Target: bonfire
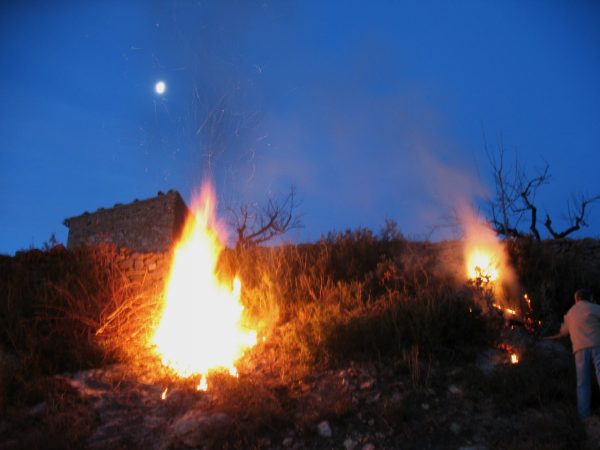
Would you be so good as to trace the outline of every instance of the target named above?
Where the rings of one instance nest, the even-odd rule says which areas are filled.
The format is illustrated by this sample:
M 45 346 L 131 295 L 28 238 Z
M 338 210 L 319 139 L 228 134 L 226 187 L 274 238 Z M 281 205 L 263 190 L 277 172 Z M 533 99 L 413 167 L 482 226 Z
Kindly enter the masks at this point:
M 164 296 L 164 304 L 158 326 L 151 340 L 164 364 L 181 377 L 199 377 L 198 389 L 207 390 L 206 375 L 213 370 L 219 369 L 228 371 L 233 376 L 237 375 L 235 364 L 248 348 L 256 345 L 256 332 L 244 324 L 244 309 L 240 301 L 242 285 L 240 279 L 223 280 L 216 276 L 217 262 L 223 247 L 219 234 L 222 230 L 217 222 L 215 212 L 216 204 L 214 192 L 209 185 L 205 185 L 199 197 L 193 203 L 192 214 L 188 219 L 180 239 L 175 248 Z

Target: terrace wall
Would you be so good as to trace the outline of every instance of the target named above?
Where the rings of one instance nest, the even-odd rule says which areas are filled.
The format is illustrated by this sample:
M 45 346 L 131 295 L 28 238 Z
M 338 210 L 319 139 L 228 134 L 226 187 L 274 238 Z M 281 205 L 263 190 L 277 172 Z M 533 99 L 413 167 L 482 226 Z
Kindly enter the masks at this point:
M 67 248 L 71 249 L 84 245 L 96 245 L 102 243 L 111 243 L 118 247 L 125 247 L 140 252 L 164 252 L 169 250 L 179 235 L 189 211 L 179 193 L 172 190 L 165 194 L 159 192 L 157 196 L 146 200 L 137 200 L 128 204 L 117 204 L 113 207 L 106 209 L 102 208 L 92 213 L 87 212 L 79 216 L 66 219 L 64 223 L 69 229 Z
M 116 264 L 118 268 L 127 279 L 131 283 L 155 284 L 159 285 L 165 282 L 168 275 L 172 253 L 170 252 L 138 252 L 123 247 L 118 250 L 116 257 Z

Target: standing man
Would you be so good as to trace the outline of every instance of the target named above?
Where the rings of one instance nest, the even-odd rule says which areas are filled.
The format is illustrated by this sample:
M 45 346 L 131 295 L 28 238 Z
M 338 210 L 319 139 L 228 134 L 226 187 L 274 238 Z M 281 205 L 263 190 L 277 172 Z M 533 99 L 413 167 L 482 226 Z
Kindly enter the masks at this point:
M 581 418 L 586 418 L 590 415 L 591 395 L 591 383 L 592 367 L 594 367 L 597 381 L 600 387 L 600 306 L 592 302 L 592 293 L 587 289 L 580 289 L 574 293 L 575 303 L 566 314 L 558 334 L 545 338 L 554 339 L 569 335 L 571 339 L 576 368 L 577 382 L 577 403 L 578 413 Z

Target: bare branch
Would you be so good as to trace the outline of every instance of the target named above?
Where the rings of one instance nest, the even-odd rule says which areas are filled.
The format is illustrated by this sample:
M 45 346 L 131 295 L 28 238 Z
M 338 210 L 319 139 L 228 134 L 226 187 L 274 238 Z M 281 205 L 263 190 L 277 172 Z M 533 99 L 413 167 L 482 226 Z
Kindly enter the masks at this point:
M 237 236 L 236 248 L 243 248 L 264 243 L 293 229 L 302 228 L 302 223 L 299 216 L 297 216 L 297 209 L 299 204 L 296 198 L 295 188 L 292 186 L 286 197 L 282 199 L 269 199 L 263 207 L 244 205 L 240 206 L 238 211 L 230 210 Z
M 525 185 L 519 190 L 521 191 L 519 195 L 525 207 L 515 210 L 518 212 L 530 211 L 530 225 L 529 229 L 537 241 L 541 240 L 540 234 L 537 228 L 537 208 L 533 202 L 535 197 L 535 193 L 540 186 L 547 184 L 550 177 L 548 163 L 541 174 L 527 181 Z M 524 183 L 525 177 L 521 176 L 520 184 Z
M 588 212 L 586 209 L 589 205 L 596 201 L 600 200 L 600 195 L 590 197 L 586 197 L 580 194 L 579 198 L 573 201 L 573 206 L 577 207 L 577 213 L 573 214 L 570 214 L 570 220 L 571 224 L 568 228 L 561 232 L 556 232 L 552 226 L 552 222 L 548 213 L 546 216 L 546 220 L 544 224 L 549 233 L 556 239 L 561 239 L 565 237 L 587 225 L 585 220 Z

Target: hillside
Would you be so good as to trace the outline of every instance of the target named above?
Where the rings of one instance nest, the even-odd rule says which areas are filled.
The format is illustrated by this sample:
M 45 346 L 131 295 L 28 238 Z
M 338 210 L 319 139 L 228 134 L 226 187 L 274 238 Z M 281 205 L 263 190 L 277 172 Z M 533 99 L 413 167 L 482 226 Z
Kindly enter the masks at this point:
M 600 442 L 598 416 L 583 424 L 575 411 L 575 374 L 568 342 L 539 341 L 540 336 L 554 332 L 576 288 L 586 285 L 598 293 L 600 268 L 581 260 L 597 242 L 571 241 L 557 251 L 556 243 L 510 242 L 507 251 L 520 281 L 518 288 L 532 300 L 513 299 L 520 309 L 514 317 L 492 306 L 498 300 L 489 286 L 456 275 L 462 263 L 458 243 L 433 244 L 407 241 L 395 234 L 376 235 L 365 229 L 331 235 L 314 244 L 226 251 L 221 256 L 218 273 L 225 278 L 237 273 L 242 281 L 242 300 L 248 317 L 257 329 L 259 341 L 237 364 L 238 377 L 217 371 L 208 375 L 208 391 L 197 391 L 198 379 L 183 379 L 162 366 L 147 344 L 162 304 L 162 285 L 144 276 L 132 282 L 117 263 L 120 251 L 107 246 L 71 251 L 58 247 L 45 251 L 35 250 L 0 259 L 0 358 L 1 394 L 0 444 L 2 448 L 184 449 L 191 448 L 348 449 L 443 448 L 482 449 L 511 448 L 592 448 Z M 599 397 L 595 391 L 594 404 L 598 415 Z

